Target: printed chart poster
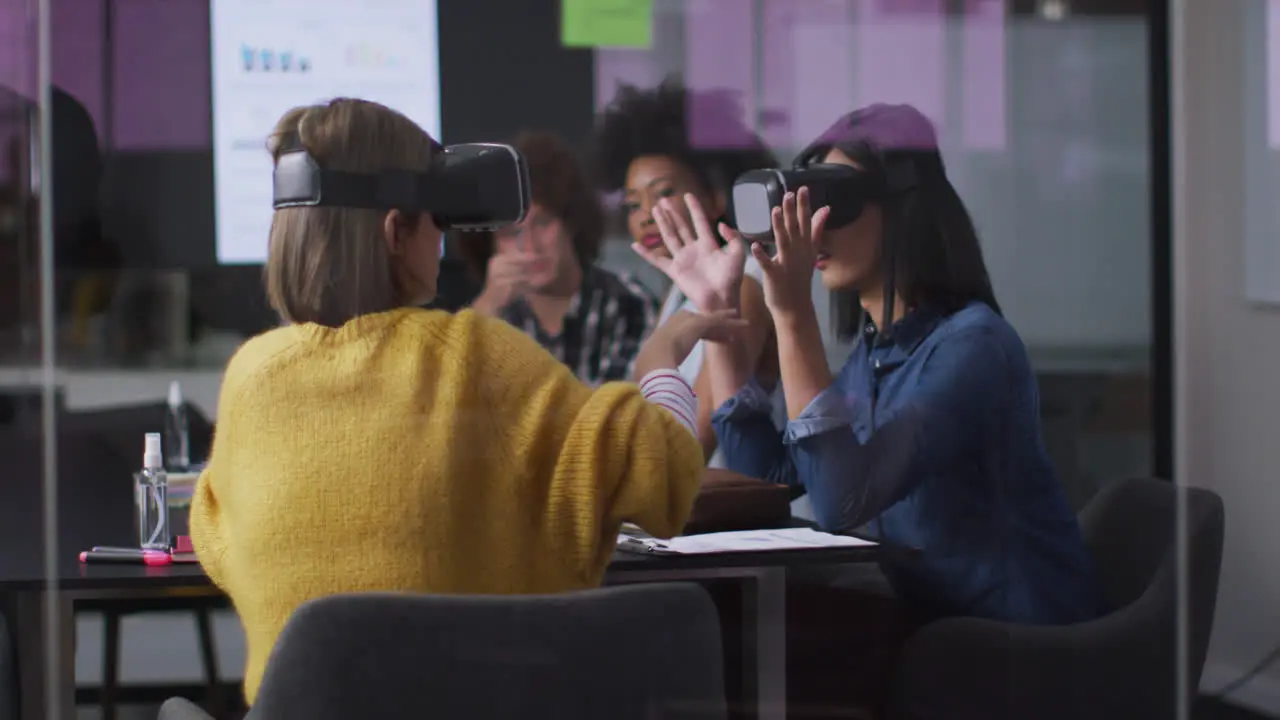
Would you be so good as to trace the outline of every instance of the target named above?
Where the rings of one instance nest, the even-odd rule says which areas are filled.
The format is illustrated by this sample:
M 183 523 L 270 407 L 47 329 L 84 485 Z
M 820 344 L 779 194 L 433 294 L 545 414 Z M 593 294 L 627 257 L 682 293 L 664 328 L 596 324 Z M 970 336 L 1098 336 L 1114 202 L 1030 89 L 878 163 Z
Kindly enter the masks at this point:
M 430 0 L 210 0 L 212 92 L 217 254 L 220 263 L 264 263 L 271 220 L 271 160 L 266 150 L 266 141 L 277 120 L 290 108 L 345 95 L 380 102 L 405 114 L 438 139 L 440 134 L 439 68 L 436 1 Z

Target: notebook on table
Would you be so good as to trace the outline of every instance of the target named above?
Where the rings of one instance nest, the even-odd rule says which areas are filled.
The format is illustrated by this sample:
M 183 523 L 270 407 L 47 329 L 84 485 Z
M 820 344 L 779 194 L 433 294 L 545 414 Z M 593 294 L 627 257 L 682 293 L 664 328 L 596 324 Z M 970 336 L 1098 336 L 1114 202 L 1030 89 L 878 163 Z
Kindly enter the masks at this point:
M 667 540 L 659 540 L 643 534 L 620 533 L 617 546 L 618 550 L 635 553 L 667 555 L 696 555 L 812 549 L 874 547 L 876 543 L 866 539 L 826 533 L 807 527 L 736 531 L 681 536 Z

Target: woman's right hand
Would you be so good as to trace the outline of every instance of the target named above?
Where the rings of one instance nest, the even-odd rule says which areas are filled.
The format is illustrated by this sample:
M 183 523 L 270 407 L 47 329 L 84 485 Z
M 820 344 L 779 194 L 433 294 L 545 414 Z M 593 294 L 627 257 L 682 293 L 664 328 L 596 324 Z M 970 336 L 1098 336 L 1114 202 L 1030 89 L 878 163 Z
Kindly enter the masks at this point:
M 527 274 L 527 263 L 521 254 L 510 252 L 495 252 L 488 262 L 484 287 L 479 295 L 472 304 L 472 309 L 482 314 L 495 316 L 517 299 L 525 292 L 524 279 Z
M 673 201 L 663 198 L 652 211 L 669 256 L 635 243 L 633 249 L 668 277 L 701 312 L 708 312 L 738 308 L 747 246 L 738 233 L 721 222 L 719 232 L 728 244 L 722 249 L 697 198 L 687 193 L 684 200 L 693 227 Z
M 747 327 L 747 323 L 738 317 L 736 310 L 723 310 L 707 313 L 697 313 L 681 310 L 673 315 L 653 332 L 640 348 L 635 363 L 634 377 L 638 380 L 655 370 L 666 369 L 676 370 L 689 355 L 698 341 L 727 342 L 735 340 Z

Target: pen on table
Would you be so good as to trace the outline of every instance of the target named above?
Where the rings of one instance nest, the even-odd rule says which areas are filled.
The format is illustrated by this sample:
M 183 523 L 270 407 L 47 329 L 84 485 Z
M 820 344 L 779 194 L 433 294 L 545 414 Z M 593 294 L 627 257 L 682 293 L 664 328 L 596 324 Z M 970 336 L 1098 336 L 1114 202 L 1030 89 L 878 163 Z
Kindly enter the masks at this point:
M 95 546 L 89 551 L 101 555 L 114 555 L 118 556 L 140 558 L 147 557 L 170 556 L 170 551 L 150 549 L 146 549 L 135 547 Z
M 162 551 L 146 550 L 115 549 L 105 550 L 94 549 L 80 553 L 79 559 L 83 563 L 107 563 L 130 564 L 141 564 L 149 566 L 163 566 L 172 563 L 172 558 L 170 554 Z

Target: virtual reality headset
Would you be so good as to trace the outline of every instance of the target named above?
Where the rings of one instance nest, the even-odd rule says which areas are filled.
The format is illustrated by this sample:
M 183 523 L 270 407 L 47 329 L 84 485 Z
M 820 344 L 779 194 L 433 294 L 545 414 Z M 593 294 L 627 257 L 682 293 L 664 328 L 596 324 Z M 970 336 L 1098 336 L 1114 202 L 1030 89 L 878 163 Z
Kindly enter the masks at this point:
M 279 156 L 273 176 L 273 207 L 339 207 L 429 213 L 440 228 L 467 231 L 493 230 L 523 221 L 530 206 L 530 185 L 525 160 L 516 149 L 508 145 L 475 143 L 438 147 L 430 171 L 390 170 L 368 173 L 324 169 L 304 148 L 286 151 Z
M 831 208 L 825 227 L 832 229 L 843 227 L 857 220 L 867 203 L 882 199 L 890 193 L 907 189 L 914 185 L 914 173 L 910 165 L 895 165 L 884 175 L 842 164 L 813 163 L 799 166 L 789 170 L 763 169 L 749 171 L 739 176 L 733 187 L 732 196 L 736 228 L 748 239 L 764 241 L 772 237 L 771 215 L 773 208 L 780 207 L 786 194 L 807 186 L 809 191 L 810 205 L 813 210 L 826 206 Z

